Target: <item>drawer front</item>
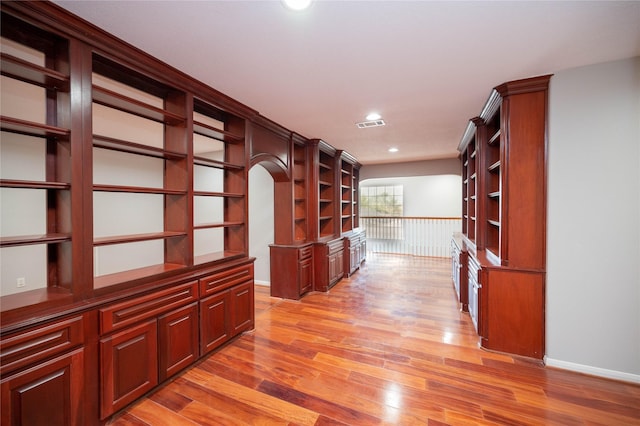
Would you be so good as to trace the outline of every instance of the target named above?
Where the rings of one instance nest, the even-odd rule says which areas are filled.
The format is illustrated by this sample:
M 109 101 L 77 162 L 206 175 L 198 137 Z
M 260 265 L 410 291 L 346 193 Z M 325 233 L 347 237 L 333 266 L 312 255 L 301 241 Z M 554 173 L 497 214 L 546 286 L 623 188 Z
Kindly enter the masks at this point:
M 343 239 L 337 239 L 339 240 L 334 240 L 327 243 L 328 250 L 328 254 L 331 255 L 336 253 L 344 249 L 344 244 Z
M 4 338 L 0 343 L 0 373 L 4 375 L 9 372 L 69 350 L 84 343 L 83 330 L 84 326 L 82 315 L 35 328 L 30 331 L 24 332 Z
M 200 279 L 200 288 L 201 296 L 206 296 L 248 281 L 253 280 L 253 264 L 236 267 L 214 274 L 204 278 Z
M 158 315 L 191 302 L 198 300 L 198 294 L 197 281 L 193 281 L 147 295 L 129 300 L 100 309 L 100 327 L 101 335 L 110 332 Z
M 312 246 L 305 246 L 307 247 L 300 248 L 298 251 L 298 257 L 300 260 L 307 259 L 312 257 L 312 253 L 313 251 Z

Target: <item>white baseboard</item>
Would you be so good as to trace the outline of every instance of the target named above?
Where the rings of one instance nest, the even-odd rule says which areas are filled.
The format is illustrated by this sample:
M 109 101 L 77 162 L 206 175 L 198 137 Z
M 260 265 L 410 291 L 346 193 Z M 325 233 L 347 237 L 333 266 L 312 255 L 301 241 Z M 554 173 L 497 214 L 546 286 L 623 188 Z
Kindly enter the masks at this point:
M 545 365 L 560 369 L 568 370 L 605 378 L 640 384 L 640 375 L 606 369 L 580 364 L 559 360 L 557 360 L 545 357 Z
M 270 288 L 270 283 L 269 281 L 255 280 L 254 279 L 254 284 L 256 285 L 265 286 L 269 286 Z

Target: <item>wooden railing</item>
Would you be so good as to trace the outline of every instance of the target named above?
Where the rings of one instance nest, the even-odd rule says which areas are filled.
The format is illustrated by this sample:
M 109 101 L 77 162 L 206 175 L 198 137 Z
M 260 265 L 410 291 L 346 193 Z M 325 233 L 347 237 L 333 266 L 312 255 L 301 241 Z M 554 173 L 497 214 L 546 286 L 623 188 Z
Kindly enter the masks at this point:
M 361 225 L 366 230 L 367 244 L 367 250 L 371 252 L 378 252 L 404 254 L 420 256 L 445 257 L 450 256 L 450 242 L 453 233 L 461 231 L 461 218 L 457 217 L 375 217 L 367 216 L 361 218 Z

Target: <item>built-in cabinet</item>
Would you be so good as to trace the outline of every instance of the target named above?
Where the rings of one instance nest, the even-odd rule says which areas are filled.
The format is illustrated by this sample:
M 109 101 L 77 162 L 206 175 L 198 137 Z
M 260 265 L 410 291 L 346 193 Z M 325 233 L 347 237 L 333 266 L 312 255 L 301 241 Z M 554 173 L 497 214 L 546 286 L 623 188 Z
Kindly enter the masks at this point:
M 0 237 L 2 288 L 0 307 L 1 424 L 87 425 L 103 423 L 121 409 L 236 336 L 254 327 L 253 259 L 248 256 L 247 195 L 248 146 L 256 112 L 118 40 L 49 2 L 3 2 L 1 29 L 2 104 L 0 190 L 3 224 Z
M 470 121 L 459 147 L 461 155 L 463 184 L 463 237 L 461 241 L 453 241 L 452 257 L 459 265 L 466 254 L 468 273 L 468 308 L 484 348 L 540 359 L 544 356 L 544 308 L 546 253 L 546 138 L 548 86 L 550 75 L 504 83 L 493 90 L 480 115 Z M 461 278 L 455 287 L 462 285 Z M 460 290 L 460 300 L 464 303 Z
M 352 157 L 320 140 L 309 140 L 278 126 L 247 107 L 117 39 L 49 2 L 2 2 L 1 33 L 2 104 L 0 190 L 3 224 L 0 237 L 2 288 L 0 307 L 1 424 L 89 425 L 106 423 L 115 413 L 240 334 L 254 327 L 254 260 L 248 256 L 247 177 L 249 167 L 261 161 L 274 176 L 276 197 L 276 240 L 272 248 L 273 294 L 295 299 L 314 289 L 326 291 L 346 274 L 353 273 L 364 258 L 364 237 L 358 227 L 358 162 Z
M 341 279 L 354 273 L 366 258 L 366 242 L 364 230 L 359 227 L 358 199 L 359 173 L 360 165 L 355 158 L 346 152 L 338 150 L 322 140 L 305 140 L 293 139 L 292 187 L 288 190 L 293 193 L 293 208 L 294 226 L 291 235 L 280 236 L 281 241 L 271 245 L 271 295 L 279 297 L 298 299 L 310 290 L 327 291 Z M 288 211 L 282 211 L 277 216 L 286 217 Z M 281 209 L 289 208 L 283 202 Z M 286 199 L 285 194 L 280 199 Z
M 457 233 L 452 237 L 451 244 L 451 256 L 452 260 L 451 265 L 452 270 L 451 275 L 461 311 L 466 312 L 469 310 L 468 283 L 468 252 L 462 249 L 464 248 L 461 235 Z

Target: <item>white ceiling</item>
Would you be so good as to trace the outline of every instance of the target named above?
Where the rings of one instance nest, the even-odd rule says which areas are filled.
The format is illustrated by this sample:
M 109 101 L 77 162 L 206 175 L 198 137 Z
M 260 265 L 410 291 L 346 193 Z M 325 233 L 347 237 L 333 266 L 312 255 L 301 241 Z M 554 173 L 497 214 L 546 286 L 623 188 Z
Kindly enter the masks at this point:
M 551 73 L 570 68 L 640 55 L 640 1 L 522 1 L 500 2 L 474 1 L 344 1 L 316 0 L 308 11 L 291 12 L 278 1 L 133 1 L 54 1 L 61 6 L 165 62 L 260 112 L 266 117 L 308 138 L 319 138 L 354 155 L 362 164 L 368 164 L 454 157 L 468 119 L 477 115 L 493 87 L 506 81 Z M 379 112 L 388 125 L 360 130 L 355 126 L 371 111 Z M 386 151 L 392 145 L 400 150 L 393 155 Z

